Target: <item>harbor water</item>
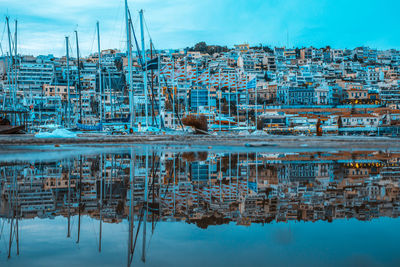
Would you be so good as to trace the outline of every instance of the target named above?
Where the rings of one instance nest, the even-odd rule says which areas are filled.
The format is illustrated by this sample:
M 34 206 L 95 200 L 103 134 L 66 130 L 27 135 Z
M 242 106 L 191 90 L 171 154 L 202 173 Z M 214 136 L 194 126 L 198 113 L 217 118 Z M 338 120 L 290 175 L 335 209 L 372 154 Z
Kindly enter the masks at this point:
M 103 145 L 50 145 L 46 146 L 0 146 L 0 266 L 338 266 L 400 266 L 397 244 L 399 239 L 400 216 L 400 151 L 384 149 L 308 148 L 201 146 Z

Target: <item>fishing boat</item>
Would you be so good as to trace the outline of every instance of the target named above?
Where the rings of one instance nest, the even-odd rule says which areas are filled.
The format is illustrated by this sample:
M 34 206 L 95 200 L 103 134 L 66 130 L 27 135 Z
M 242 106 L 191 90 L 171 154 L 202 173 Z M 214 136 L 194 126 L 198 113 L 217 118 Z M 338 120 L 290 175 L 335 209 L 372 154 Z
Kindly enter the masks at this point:
M 0 125 L 0 134 L 15 134 L 24 133 L 25 126 L 22 125 L 18 126 L 4 125 Z
M 233 119 L 235 118 L 231 117 L 220 115 L 216 115 L 214 119 L 209 128 L 210 128 L 210 131 L 218 132 L 219 131 L 229 131 L 234 128 L 237 127 L 237 122 Z
M 10 111 L 1 111 L 0 114 L 0 134 L 18 134 L 25 133 L 26 127 L 26 112 Z M 9 117 L 11 120 L 7 119 Z
M 102 123 L 100 123 L 96 125 L 90 125 L 86 124 L 76 123 L 76 127 L 78 130 L 85 131 L 102 131 L 103 128 Z
M 102 111 L 103 113 L 102 89 L 101 68 L 100 61 L 101 63 L 100 37 L 99 28 L 99 23 L 97 22 L 96 26 L 98 38 L 98 59 L 99 61 L 98 66 L 99 78 L 100 82 L 99 83 L 100 99 L 101 99 L 99 107 L 100 109 L 99 123 L 95 124 L 87 124 L 83 123 L 83 120 L 91 122 L 95 120 L 91 118 L 83 118 L 82 107 L 82 96 L 80 80 L 80 59 L 79 48 L 78 33 L 76 30 L 75 32 L 77 52 L 77 56 L 78 76 L 77 86 L 79 93 L 79 105 L 80 113 L 79 118 L 80 118 L 76 124 L 76 130 L 85 131 L 102 131 L 103 129 L 102 120 L 103 116 Z

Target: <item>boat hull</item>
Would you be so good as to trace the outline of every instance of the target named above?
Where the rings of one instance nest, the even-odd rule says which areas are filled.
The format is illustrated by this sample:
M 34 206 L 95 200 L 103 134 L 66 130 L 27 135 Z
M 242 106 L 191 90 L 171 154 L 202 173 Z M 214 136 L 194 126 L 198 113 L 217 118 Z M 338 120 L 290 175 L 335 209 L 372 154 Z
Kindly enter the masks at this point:
M 23 126 L 18 126 L 4 125 L 0 125 L 0 134 L 17 134 L 24 130 L 26 128 Z

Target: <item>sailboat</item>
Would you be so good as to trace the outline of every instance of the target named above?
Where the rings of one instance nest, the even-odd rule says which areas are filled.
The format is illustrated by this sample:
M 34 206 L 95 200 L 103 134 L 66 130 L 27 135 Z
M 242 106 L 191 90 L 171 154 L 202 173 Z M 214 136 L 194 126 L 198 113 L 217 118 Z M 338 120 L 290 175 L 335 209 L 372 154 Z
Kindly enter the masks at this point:
M 100 106 L 100 121 L 98 124 L 94 125 L 90 125 L 82 123 L 82 94 L 80 82 L 80 64 L 79 49 L 78 34 L 76 30 L 75 33 L 76 37 L 77 53 L 78 75 L 78 80 L 77 85 L 79 93 L 79 103 L 80 113 L 78 122 L 76 123 L 76 127 L 78 130 L 85 131 L 102 131 L 103 127 L 102 122 L 103 113 L 102 115 L 103 109 L 103 96 L 102 91 L 101 62 L 100 39 L 99 27 L 99 23 L 97 21 L 97 25 L 98 47 L 98 66 L 99 78 L 99 82 Z
M 7 71 L 7 75 L 9 94 L 10 106 L 16 107 L 18 103 L 16 102 L 17 80 L 16 75 L 17 70 L 14 64 L 17 58 L 17 21 L 15 21 L 15 38 L 13 43 L 11 37 L 11 33 L 9 25 L 9 17 L 6 17 L 6 23 L 8 35 L 9 51 L 9 55 L 8 57 L 9 61 Z M 26 111 L 17 110 L 4 110 L 0 114 L 0 134 L 9 134 L 24 133 L 26 129 L 28 115 Z M 4 96 L 3 105 L 3 110 L 6 106 L 6 99 Z

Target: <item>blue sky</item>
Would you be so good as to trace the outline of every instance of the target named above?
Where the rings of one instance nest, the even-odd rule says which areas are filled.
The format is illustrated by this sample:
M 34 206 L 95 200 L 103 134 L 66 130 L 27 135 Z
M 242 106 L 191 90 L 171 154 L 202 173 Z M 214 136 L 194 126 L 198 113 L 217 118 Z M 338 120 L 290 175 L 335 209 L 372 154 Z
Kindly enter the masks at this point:
M 238 43 L 263 44 L 273 46 L 310 46 L 320 47 L 330 45 L 335 48 L 350 48 L 365 45 L 380 49 L 400 48 L 400 31 L 398 17 L 400 1 L 392 0 L 267 0 L 129 0 L 130 9 L 134 16 L 135 28 L 138 29 L 137 10 L 144 9 L 148 28 L 156 48 L 182 48 L 203 40 L 210 44 L 218 44 L 231 46 Z M 19 47 L 21 53 L 34 55 L 51 53 L 62 56 L 65 52 L 64 36 L 68 35 L 72 37 L 75 29 L 79 30 L 81 52 L 85 55 L 96 51 L 95 26 L 96 21 L 100 20 L 102 48 L 114 48 L 125 49 L 125 37 L 123 0 L 0 0 L 0 7 L 2 18 L 0 25 L 0 37 L 3 50 L 7 49 L 6 36 L 3 32 L 6 15 L 10 16 L 11 20 L 19 19 Z

